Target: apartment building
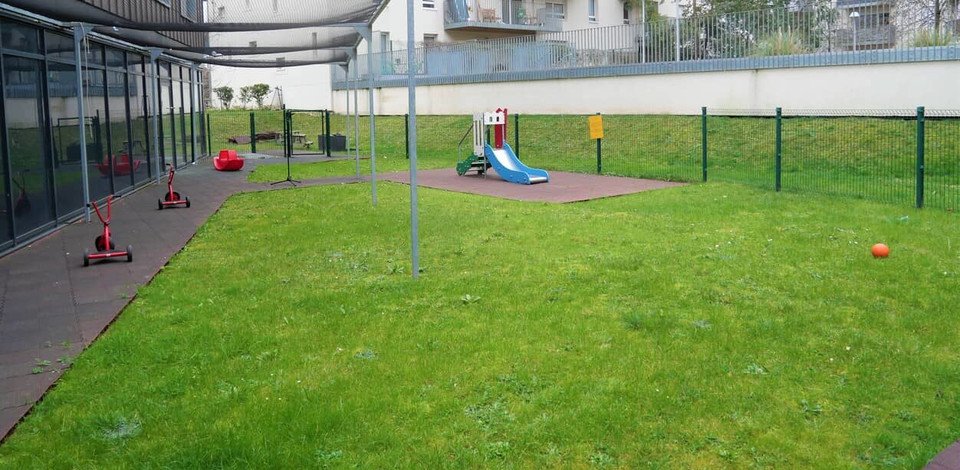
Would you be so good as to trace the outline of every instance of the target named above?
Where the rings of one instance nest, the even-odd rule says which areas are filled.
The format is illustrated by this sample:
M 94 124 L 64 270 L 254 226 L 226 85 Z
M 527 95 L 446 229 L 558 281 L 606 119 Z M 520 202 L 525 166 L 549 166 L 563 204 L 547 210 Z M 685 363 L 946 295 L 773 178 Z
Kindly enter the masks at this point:
M 416 0 L 416 43 L 436 44 L 505 37 L 532 36 L 542 33 L 635 23 L 642 20 L 643 12 L 637 4 L 625 3 L 620 0 Z M 285 103 L 295 107 L 318 108 L 332 108 L 330 67 L 340 66 L 315 65 L 277 69 L 246 70 L 241 74 L 228 67 L 211 67 L 211 87 L 229 86 L 236 91 L 241 87 L 258 83 L 264 83 L 281 90 Z M 372 49 L 374 53 L 398 51 L 406 48 L 406 0 L 392 0 L 373 24 L 373 41 Z M 660 16 L 676 16 L 677 4 L 671 0 L 653 4 Z M 217 0 L 216 4 L 227 8 L 242 8 L 244 0 Z M 261 42 L 270 42 L 270 35 L 282 35 L 283 31 L 258 33 Z M 365 41 L 358 46 L 358 53 L 363 54 L 370 50 Z M 210 45 L 217 46 L 219 35 L 213 32 L 210 36 Z M 220 108 L 223 104 L 215 100 L 211 103 Z

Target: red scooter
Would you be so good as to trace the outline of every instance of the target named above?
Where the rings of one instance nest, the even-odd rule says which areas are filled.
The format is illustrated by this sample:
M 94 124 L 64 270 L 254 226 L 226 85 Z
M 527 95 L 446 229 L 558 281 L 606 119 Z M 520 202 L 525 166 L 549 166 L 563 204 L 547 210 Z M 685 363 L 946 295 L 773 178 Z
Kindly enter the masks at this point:
M 158 199 L 158 210 L 162 210 L 166 207 L 173 207 L 182 204 L 187 208 L 189 208 L 191 204 L 188 197 L 181 198 L 181 196 L 179 192 L 174 191 L 173 186 L 175 171 L 174 165 L 168 164 L 169 171 L 168 182 L 168 190 L 164 195 L 163 199 Z
M 89 266 L 91 260 L 112 258 L 119 257 L 126 257 L 127 262 L 132 262 L 133 258 L 132 246 L 128 245 L 125 250 L 116 250 L 114 242 L 111 238 L 111 232 L 109 226 L 111 219 L 111 209 L 113 196 L 109 195 L 106 200 L 107 214 L 106 218 L 104 218 L 96 203 L 92 201 L 90 205 L 94 210 L 103 225 L 103 233 L 95 238 L 95 243 L 96 253 L 90 253 L 89 249 L 84 249 L 83 262 L 83 266 Z

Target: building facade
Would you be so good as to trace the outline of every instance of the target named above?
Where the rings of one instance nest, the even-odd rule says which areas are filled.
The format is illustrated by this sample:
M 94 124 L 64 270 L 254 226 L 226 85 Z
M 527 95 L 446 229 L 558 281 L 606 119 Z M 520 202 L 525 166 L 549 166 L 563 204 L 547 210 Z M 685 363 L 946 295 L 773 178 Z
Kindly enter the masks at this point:
M 639 4 L 613 0 L 416 0 L 416 42 L 425 44 L 462 42 L 472 40 L 535 35 L 539 33 L 574 30 L 641 22 L 642 14 Z M 331 68 L 340 66 L 315 65 L 293 68 L 245 71 L 241 74 L 228 67 L 211 67 L 211 87 L 229 86 L 235 90 L 235 97 L 240 87 L 260 82 L 282 90 L 285 104 L 296 107 L 329 109 L 333 107 L 331 95 Z M 395 0 L 388 4 L 373 25 L 372 50 L 376 53 L 404 50 L 406 46 L 406 0 Z M 650 15 L 673 16 L 677 14 L 677 3 L 671 0 L 660 2 L 648 2 Z M 281 31 L 258 33 L 268 43 L 270 35 L 283 35 Z M 357 48 L 361 55 L 371 49 L 364 40 Z M 242 0 L 220 0 L 218 4 L 241 4 Z M 217 45 L 218 33 L 211 33 L 210 44 Z M 224 107 L 215 97 L 212 101 L 213 106 Z
M 4 94 L 0 110 L 0 186 L 6 199 L 0 204 L 0 251 L 7 251 L 81 216 L 85 206 L 80 135 L 85 135 L 89 196 L 92 201 L 99 201 L 109 195 L 125 193 L 156 178 L 167 164 L 184 165 L 203 155 L 200 67 L 165 55 L 152 62 L 150 49 L 91 32 L 81 40 L 79 58 L 75 52 L 75 31 L 66 15 L 57 18 L 0 4 L 0 87 Z M 178 21 L 197 21 L 200 17 L 198 4 L 190 10 L 191 1 L 173 3 L 154 0 L 120 2 L 86 0 L 86 6 L 140 22 L 145 16 L 166 14 Z M 203 32 L 172 33 L 168 38 L 184 44 L 203 44 Z M 81 116 L 79 96 L 83 96 L 84 110 Z M 52 2 L 62 6 L 68 2 Z

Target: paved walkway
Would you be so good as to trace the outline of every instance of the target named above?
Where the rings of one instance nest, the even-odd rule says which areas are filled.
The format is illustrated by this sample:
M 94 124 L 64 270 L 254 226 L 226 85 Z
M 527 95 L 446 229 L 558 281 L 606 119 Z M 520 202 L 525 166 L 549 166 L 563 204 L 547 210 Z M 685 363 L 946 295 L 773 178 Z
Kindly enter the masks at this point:
M 0 440 L 5 437 L 33 405 L 60 376 L 66 364 L 92 342 L 132 299 L 139 287 L 149 282 L 162 266 L 189 241 L 196 231 L 222 204 L 230 195 L 240 192 L 292 187 L 287 183 L 276 185 L 247 183 L 248 173 L 259 164 L 283 164 L 281 159 L 259 160 L 249 159 L 243 171 L 232 173 L 216 172 L 208 160 L 177 171 L 174 188 L 191 199 L 191 208 L 157 210 L 157 199 L 166 191 L 166 179 L 161 185 L 153 184 L 114 201 L 112 228 L 118 247 L 133 245 L 134 261 L 93 261 L 88 269 L 82 267 L 83 248 L 93 248 L 93 240 L 102 230 L 94 214 L 92 223 L 77 222 L 0 259 Z M 356 182 L 355 177 L 305 181 L 303 185 L 311 185 Z M 298 162 L 309 161 L 298 157 Z

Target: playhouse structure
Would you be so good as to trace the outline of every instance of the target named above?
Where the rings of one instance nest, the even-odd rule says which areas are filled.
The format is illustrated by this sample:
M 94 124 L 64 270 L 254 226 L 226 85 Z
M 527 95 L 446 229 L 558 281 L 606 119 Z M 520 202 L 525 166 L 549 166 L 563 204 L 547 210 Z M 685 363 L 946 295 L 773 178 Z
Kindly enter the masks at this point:
M 479 175 L 485 176 L 487 169 L 492 167 L 503 180 L 513 183 L 526 184 L 544 183 L 549 182 L 549 175 L 545 170 L 528 167 L 521 162 L 505 139 L 507 128 L 507 109 L 499 108 L 493 112 L 478 113 L 474 115 L 472 131 L 473 137 L 473 145 L 472 154 L 458 163 L 457 168 L 458 174 L 462 176 L 474 171 Z M 487 142 L 488 136 L 488 126 L 492 126 L 494 133 L 493 145 Z

